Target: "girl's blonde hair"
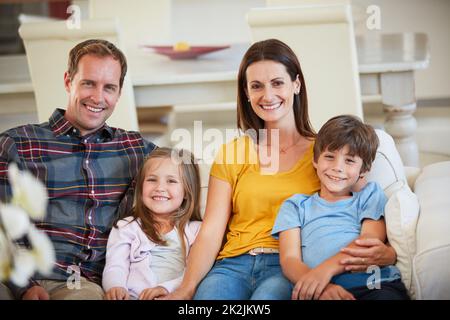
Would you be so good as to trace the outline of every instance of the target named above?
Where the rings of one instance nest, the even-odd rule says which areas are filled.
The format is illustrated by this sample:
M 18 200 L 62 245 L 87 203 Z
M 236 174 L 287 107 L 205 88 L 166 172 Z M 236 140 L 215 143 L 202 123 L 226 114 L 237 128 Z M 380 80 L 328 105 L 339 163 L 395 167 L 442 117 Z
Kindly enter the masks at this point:
M 186 249 L 184 239 L 186 225 L 190 220 L 201 221 L 200 206 L 200 175 L 199 168 L 192 153 L 186 150 L 180 150 L 168 148 L 158 148 L 147 157 L 138 174 L 136 181 L 133 206 L 131 214 L 134 218 L 132 221 L 137 220 L 142 229 L 149 239 L 155 243 L 162 245 L 166 245 L 166 241 L 162 239 L 161 235 L 158 231 L 158 222 L 154 219 L 153 212 L 146 207 L 142 200 L 142 190 L 146 172 L 152 159 L 161 158 L 165 158 L 170 159 L 179 166 L 181 180 L 183 185 L 184 193 L 184 199 L 179 209 L 173 213 L 172 217 L 174 224 L 177 228 L 182 247 L 183 253 L 186 254 Z

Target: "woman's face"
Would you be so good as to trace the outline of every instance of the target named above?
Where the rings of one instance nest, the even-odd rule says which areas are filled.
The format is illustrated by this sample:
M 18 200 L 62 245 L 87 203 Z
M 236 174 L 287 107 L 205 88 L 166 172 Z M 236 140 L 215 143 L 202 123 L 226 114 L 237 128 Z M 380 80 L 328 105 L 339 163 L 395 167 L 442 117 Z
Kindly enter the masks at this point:
M 249 65 L 246 71 L 247 85 L 246 92 L 251 104 L 252 108 L 256 114 L 267 123 L 273 123 L 280 127 L 286 122 L 290 121 L 294 121 L 293 104 L 294 94 L 299 92 L 300 88 L 300 82 L 297 77 L 296 81 L 292 81 L 283 64 L 270 60 L 262 60 Z

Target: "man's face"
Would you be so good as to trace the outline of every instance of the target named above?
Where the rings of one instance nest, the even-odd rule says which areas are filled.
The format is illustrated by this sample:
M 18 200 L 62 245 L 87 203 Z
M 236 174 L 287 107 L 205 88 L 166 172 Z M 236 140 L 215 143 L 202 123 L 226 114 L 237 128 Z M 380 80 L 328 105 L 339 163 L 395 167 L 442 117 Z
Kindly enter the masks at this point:
M 78 65 L 78 70 L 71 80 L 66 72 L 64 76 L 65 87 L 69 95 L 69 100 L 65 116 L 66 119 L 79 129 L 82 136 L 94 132 L 103 126 L 105 122 L 111 115 L 120 96 L 120 83 L 121 69 L 119 61 L 110 56 L 102 57 L 87 54 L 80 59 Z

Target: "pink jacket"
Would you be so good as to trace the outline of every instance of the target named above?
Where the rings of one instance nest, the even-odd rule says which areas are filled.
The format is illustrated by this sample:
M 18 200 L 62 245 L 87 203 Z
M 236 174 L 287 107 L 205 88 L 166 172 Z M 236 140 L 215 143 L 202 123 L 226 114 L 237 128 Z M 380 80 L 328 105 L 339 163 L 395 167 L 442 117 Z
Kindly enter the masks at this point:
M 113 227 L 108 239 L 106 255 L 106 263 L 103 273 L 102 288 L 106 291 L 114 287 L 122 287 L 128 289 L 131 296 L 137 298 L 144 289 L 160 286 L 166 288 L 170 293 L 180 285 L 183 276 L 172 280 L 161 283 L 157 283 L 155 276 L 150 267 L 150 261 L 152 257 L 151 249 L 157 245 L 149 240 L 139 225 L 137 221 L 130 222 L 133 217 L 128 217 L 118 222 L 118 228 Z M 197 221 L 193 221 L 188 223 L 185 229 L 185 240 L 187 255 L 200 229 L 201 222 Z

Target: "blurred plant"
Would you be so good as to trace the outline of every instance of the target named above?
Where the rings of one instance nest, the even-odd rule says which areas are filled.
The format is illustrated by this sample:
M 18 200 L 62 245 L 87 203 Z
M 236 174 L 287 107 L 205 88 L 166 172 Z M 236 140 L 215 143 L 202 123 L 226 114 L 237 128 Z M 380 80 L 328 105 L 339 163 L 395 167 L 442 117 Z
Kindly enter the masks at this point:
M 37 271 L 44 275 L 50 275 L 52 271 L 55 260 L 55 255 L 53 246 L 46 234 L 38 230 L 30 220 L 30 217 L 35 220 L 41 219 L 45 216 L 48 199 L 47 191 L 43 184 L 29 172 L 24 171 L 20 171 L 15 163 L 11 163 L 8 168 L 8 177 L 12 190 L 12 198 L 10 203 L 5 204 L 0 202 L 0 281 L 10 281 L 16 285 L 22 287 L 27 285 L 30 277 Z M 24 244 L 24 239 L 28 241 L 28 245 Z

